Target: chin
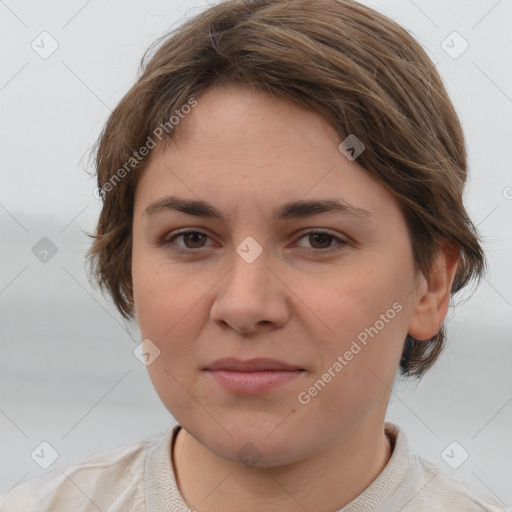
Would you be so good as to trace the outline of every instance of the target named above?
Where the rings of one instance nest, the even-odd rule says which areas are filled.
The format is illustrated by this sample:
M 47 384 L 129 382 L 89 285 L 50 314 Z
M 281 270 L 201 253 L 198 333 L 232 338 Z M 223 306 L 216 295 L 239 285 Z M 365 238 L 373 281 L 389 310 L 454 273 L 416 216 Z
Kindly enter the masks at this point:
M 228 423 L 224 422 L 225 430 L 219 427 L 214 430 L 204 429 L 204 425 L 197 425 L 190 428 L 184 427 L 191 435 L 208 450 L 217 456 L 232 463 L 242 464 L 247 467 L 266 468 L 280 466 L 294 462 L 308 456 L 305 449 L 310 447 L 312 440 L 307 440 L 307 433 L 303 430 L 290 426 L 278 425 L 282 418 L 278 421 L 274 421 L 270 429 L 267 421 L 259 423 L 253 420 L 249 426 L 246 421 Z

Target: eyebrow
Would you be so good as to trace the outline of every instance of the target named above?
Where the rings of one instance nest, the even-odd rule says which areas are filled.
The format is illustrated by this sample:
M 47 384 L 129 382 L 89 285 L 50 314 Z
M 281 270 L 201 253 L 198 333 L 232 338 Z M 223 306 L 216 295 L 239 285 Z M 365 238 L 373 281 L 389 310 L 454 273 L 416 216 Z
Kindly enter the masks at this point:
M 273 215 L 274 221 L 308 217 L 324 213 L 330 213 L 332 212 L 344 214 L 360 221 L 367 222 L 371 220 L 372 214 L 368 211 L 350 204 L 345 201 L 338 198 L 327 198 L 316 200 L 300 200 L 286 203 L 276 210 Z M 147 206 L 144 212 L 144 216 L 152 216 L 158 213 L 166 211 L 177 211 L 194 216 L 215 218 L 224 221 L 226 220 L 223 214 L 216 208 L 208 202 L 201 200 L 190 200 L 181 198 L 174 196 L 165 196 Z

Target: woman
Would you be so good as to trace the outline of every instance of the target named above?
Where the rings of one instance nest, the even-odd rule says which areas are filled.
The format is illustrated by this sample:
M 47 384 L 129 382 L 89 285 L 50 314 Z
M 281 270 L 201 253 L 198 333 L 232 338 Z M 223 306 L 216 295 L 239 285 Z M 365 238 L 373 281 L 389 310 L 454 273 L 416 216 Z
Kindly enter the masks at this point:
M 409 450 L 403 430 L 384 419 L 396 373 L 419 378 L 435 363 L 445 343 L 444 321 L 452 295 L 483 274 L 486 262 L 475 229 L 462 203 L 468 161 L 461 126 L 437 71 L 418 43 L 400 26 L 370 8 L 350 0 L 235 0 L 220 3 L 197 15 L 164 40 L 144 67 L 142 75 L 111 115 L 97 145 L 97 179 L 103 206 L 89 256 L 95 279 L 110 294 L 123 317 L 136 320 L 144 339 L 139 350 L 159 398 L 179 424 L 161 436 L 98 455 L 20 485 L 0 501 L 0 510 L 209 511 L 378 511 L 505 510 Z

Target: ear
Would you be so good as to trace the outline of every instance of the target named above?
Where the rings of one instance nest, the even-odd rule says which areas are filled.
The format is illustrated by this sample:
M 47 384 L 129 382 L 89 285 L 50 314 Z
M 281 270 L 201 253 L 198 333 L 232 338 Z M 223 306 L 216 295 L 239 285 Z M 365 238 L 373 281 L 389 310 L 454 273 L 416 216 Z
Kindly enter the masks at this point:
M 418 340 L 427 340 L 435 336 L 439 331 L 445 319 L 448 309 L 451 296 L 450 292 L 460 258 L 460 252 L 456 249 L 451 247 L 441 251 L 432 263 L 430 274 L 426 277 L 421 274 L 415 292 L 415 303 L 408 330 L 408 334 Z

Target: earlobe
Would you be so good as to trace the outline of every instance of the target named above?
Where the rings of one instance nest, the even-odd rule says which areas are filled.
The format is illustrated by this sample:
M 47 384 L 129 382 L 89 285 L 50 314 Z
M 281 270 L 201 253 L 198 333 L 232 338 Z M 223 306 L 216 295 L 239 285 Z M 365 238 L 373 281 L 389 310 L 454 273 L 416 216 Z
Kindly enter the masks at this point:
M 416 292 L 414 310 L 410 320 L 408 334 L 418 340 L 428 340 L 435 336 L 439 331 L 446 317 L 451 297 L 451 290 L 460 257 L 458 250 L 451 248 L 440 252 L 433 262 L 430 274 L 426 276 L 420 276 L 421 282 L 417 287 Z

